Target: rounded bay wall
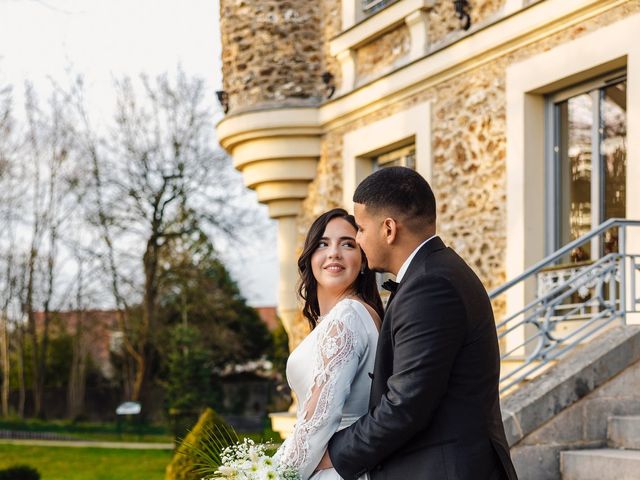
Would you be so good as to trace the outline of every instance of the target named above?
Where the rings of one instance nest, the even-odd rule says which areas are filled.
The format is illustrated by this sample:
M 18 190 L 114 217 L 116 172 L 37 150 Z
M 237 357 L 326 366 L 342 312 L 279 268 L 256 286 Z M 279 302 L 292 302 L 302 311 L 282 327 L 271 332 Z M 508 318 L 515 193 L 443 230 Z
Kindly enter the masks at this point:
M 259 108 L 317 104 L 323 96 L 325 86 L 322 80 L 323 66 L 323 24 L 320 3 L 306 0 L 221 0 L 221 20 L 223 88 L 228 98 L 229 113 L 251 110 Z

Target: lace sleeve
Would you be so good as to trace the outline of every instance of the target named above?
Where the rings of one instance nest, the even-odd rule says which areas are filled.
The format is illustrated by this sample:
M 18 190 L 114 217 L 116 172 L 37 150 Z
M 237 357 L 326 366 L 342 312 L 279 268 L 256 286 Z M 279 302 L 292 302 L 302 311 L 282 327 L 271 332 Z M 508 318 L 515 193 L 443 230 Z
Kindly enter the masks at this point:
M 278 457 L 279 461 L 298 470 L 303 480 L 310 477 L 321 459 L 329 440 L 339 427 L 344 403 L 348 395 L 357 369 L 361 346 L 358 340 L 358 332 L 354 327 L 357 317 L 354 310 L 350 307 L 331 314 L 319 328 L 323 328 L 319 333 L 313 363 L 313 382 L 303 401 L 293 433 L 281 447 Z

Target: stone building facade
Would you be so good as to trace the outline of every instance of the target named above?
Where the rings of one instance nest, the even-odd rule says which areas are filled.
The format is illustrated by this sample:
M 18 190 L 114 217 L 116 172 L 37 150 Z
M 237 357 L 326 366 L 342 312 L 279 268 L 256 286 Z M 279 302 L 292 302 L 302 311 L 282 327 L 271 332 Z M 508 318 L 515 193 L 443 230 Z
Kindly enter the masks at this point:
M 362 11 L 367 0 L 325 0 L 319 3 L 302 0 L 221 0 L 224 87 L 229 99 L 229 111 L 218 127 L 219 142 L 230 152 L 247 185 L 257 190 L 259 200 L 269 205 L 271 216 L 279 220 L 279 251 L 281 266 L 278 310 L 295 345 L 305 333 L 295 299 L 295 261 L 308 226 L 319 213 L 336 206 L 350 207 L 350 197 L 358 181 L 372 171 L 380 154 L 399 146 L 414 145 L 417 170 L 431 182 L 438 199 L 438 228 L 441 236 L 471 264 L 490 291 L 548 253 L 547 225 L 551 220 L 545 217 L 545 113 L 541 113 L 552 94 L 613 72 L 625 74 L 627 128 L 634 128 L 639 109 L 633 109 L 639 85 L 631 82 L 636 48 L 632 41 L 633 23 L 640 20 L 640 1 L 611 0 L 479 0 L 467 2 L 470 28 L 457 15 L 453 1 L 405 0 L 379 2 L 375 12 Z M 629 144 L 626 148 L 626 183 L 630 185 L 640 169 L 637 146 Z M 627 218 L 640 217 L 638 204 L 626 201 Z M 594 42 L 602 52 L 588 58 Z
M 640 202 L 631 194 L 640 182 L 640 143 L 626 140 L 640 135 L 640 0 L 470 0 L 464 3 L 445 0 L 221 0 L 224 87 L 229 99 L 229 111 L 216 127 L 220 143 L 232 156 L 247 185 L 257 191 L 259 201 L 268 204 L 271 217 L 278 219 L 280 272 L 278 309 L 293 346 L 307 333 L 295 295 L 297 258 L 307 229 L 317 215 L 336 206 L 352 209 L 351 197 L 358 182 L 375 169 L 403 161 L 428 179 L 437 195 L 439 235 L 473 267 L 490 291 L 611 216 L 640 219 Z M 498 318 L 527 304 L 534 294 L 534 286 L 526 283 L 494 304 Z M 503 350 L 522 340 L 524 333 L 516 330 L 502 342 Z M 630 234 L 626 242 L 640 247 L 640 236 Z M 584 260 L 585 252 L 572 252 L 575 260 Z

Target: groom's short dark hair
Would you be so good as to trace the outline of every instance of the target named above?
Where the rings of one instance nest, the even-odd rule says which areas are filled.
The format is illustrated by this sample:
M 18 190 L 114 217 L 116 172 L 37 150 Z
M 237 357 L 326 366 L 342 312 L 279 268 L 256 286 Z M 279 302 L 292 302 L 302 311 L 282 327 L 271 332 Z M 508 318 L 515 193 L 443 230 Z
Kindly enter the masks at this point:
M 379 170 L 368 176 L 359 184 L 354 193 L 353 202 L 365 205 L 369 211 L 374 212 L 385 211 L 411 220 L 411 224 L 415 220 L 424 225 L 434 225 L 436 220 L 436 204 L 435 197 L 431 188 L 426 180 L 414 170 L 406 167 L 388 167 Z

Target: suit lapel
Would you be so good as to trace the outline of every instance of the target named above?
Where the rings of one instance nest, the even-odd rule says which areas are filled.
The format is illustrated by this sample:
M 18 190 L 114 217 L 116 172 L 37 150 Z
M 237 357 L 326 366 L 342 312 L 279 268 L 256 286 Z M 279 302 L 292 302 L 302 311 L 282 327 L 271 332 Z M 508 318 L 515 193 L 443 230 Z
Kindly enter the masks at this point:
M 407 271 L 398 285 L 396 291 L 391 294 L 388 300 L 378 342 L 375 360 L 373 381 L 370 393 L 369 407 L 378 405 L 380 398 L 386 390 L 386 383 L 392 372 L 394 344 L 391 331 L 393 322 L 392 319 L 393 313 L 390 309 L 391 303 L 398 294 L 403 285 L 413 276 L 420 272 L 424 267 L 424 263 L 428 261 L 429 256 L 438 251 L 445 249 L 446 247 L 440 238 L 436 236 L 427 242 L 416 254 L 412 260 Z

